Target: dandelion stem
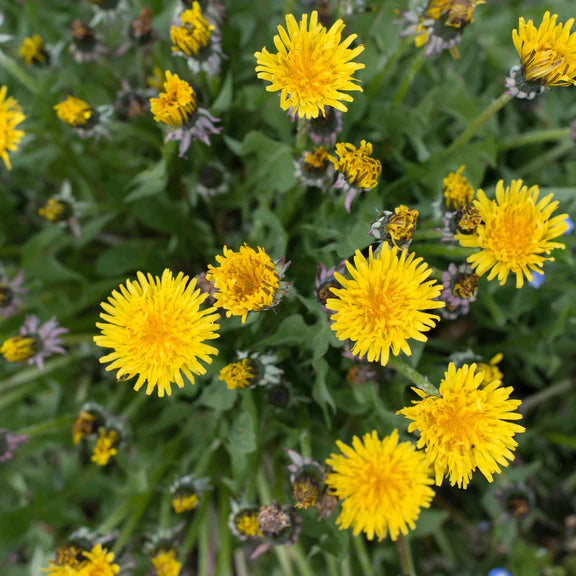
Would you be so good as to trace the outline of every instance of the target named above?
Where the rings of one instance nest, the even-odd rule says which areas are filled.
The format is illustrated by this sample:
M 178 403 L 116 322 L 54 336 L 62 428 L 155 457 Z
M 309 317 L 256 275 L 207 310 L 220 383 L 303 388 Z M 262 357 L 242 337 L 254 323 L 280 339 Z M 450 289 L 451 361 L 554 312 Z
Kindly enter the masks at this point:
M 353 545 L 360 564 L 363 576 L 374 576 L 374 572 L 371 564 L 366 545 L 364 538 L 360 536 L 357 536 L 352 538 Z
M 402 79 L 399 87 L 393 99 L 393 104 L 398 105 L 402 103 L 425 60 L 424 50 L 419 50 L 417 53 L 410 66 L 406 71 Z
M 402 569 L 402 576 L 416 576 L 413 559 L 410 548 L 409 541 L 403 536 L 405 535 L 400 534 L 397 540 L 397 546 L 399 553 Z
M 418 388 L 427 394 L 432 395 L 439 396 L 440 394 L 437 388 L 429 381 L 427 377 L 421 374 L 398 357 L 390 356 L 388 365 L 405 376 L 407 378 Z
M 298 117 L 297 124 L 296 150 L 296 152 L 298 155 L 302 153 L 305 148 L 307 143 L 308 129 L 307 123 L 306 119 L 302 117 Z
M 231 564 L 232 552 L 231 534 L 228 525 L 228 517 L 230 513 L 230 509 L 228 489 L 223 484 L 219 490 L 219 514 L 218 529 L 219 535 L 218 540 L 219 546 L 217 560 L 217 566 L 216 575 L 227 576 L 232 573 L 232 568 Z
M 541 155 L 533 161 L 525 164 L 518 168 L 518 173 L 524 177 L 525 176 L 551 164 L 552 162 L 557 160 L 569 152 L 574 150 L 576 147 L 576 143 L 570 139 L 559 143 L 547 152 Z
M 315 572 L 310 565 L 304 553 L 300 544 L 296 544 L 290 548 L 294 559 L 299 571 L 302 576 L 315 576 Z
M 519 136 L 505 140 L 499 144 L 499 150 L 508 150 L 532 145 L 547 142 L 570 138 L 571 134 L 571 128 L 555 128 L 557 129 L 537 130 L 519 135 Z
M 486 122 L 505 106 L 513 97 L 505 92 L 488 106 L 483 112 L 474 119 L 468 127 L 451 145 L 447 151 L 451 151 L 456 149 L 465 145 L 473 138 Z
M 554 397 L 568 393 L 573 388 L 573 383 L 571 379 L 566 379 L 555 384 L 526 398 L 522 403 L 519 409 L 521 413 L 526 414 L 542 403 Z

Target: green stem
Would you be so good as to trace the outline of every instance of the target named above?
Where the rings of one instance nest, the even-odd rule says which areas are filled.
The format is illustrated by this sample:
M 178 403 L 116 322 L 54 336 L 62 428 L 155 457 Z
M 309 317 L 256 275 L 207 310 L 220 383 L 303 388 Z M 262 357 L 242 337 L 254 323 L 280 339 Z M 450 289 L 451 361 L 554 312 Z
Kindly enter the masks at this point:
M 536 159 L 518 168 L 518 173 L 524 176 L 539 170 L 540 169 L 559 159 L 567 153 L 575 149 L 576 143 L 570 139 L 559 143 L 549 151 L 541 155 Z
M 388 363 L 388 365 L 405 376 L 408 379 L 418 388 L 429 395 L 440 396 L 438 389 L 429 381 L 427 377 L 421 374 L 409 365 L 403 360 L 395 356 L 390 356 Z
M 0 386 L 0 394 L 4 394 L 9 389 L 28 383 L 35 381 L 58 369 L 73 363 L 80 358 L 78 354 L 67 354 L 67 355 L 55 358 L 46 362 L 43 371 L 36 368 L 29 368 L 23 369 L 4 381 Z
M 222 485 L 219 490 L 219 503 L 218 507 L 219 519 L 219 534 L 218 541 L 219 545 L 217 561 L 217 566 L 216 575 L 227 576 L 232 573 L 232 567 L 231 563 L 232 557 L 232 549 L 231 534 L 228 525 L 228 518 L 230 511 L 229 495 L 226 487 Z
M 530 396 L 523 401 L 519 409 L 521 413 L 526 414 L 542 403 L 552 398 L 569 393 L 573 389 L 574 385 L 573 380 L 567 379 L 559 382 L 545 389 Z
M 301 432 L 300 437 L 300 447 L 303 458 L 311 458 L 312 456 L 310 437 L 309 431 L 306 429 Z
M 360 534 L 359 536 L 353 536 L 352 540 L 356 554 L 358 558 L 362 571 L 363 576 L 374 576 L 374 574 L 368 553 L 365 540 Z
M 546 142 L 566 139 L 571 137 L 571 128 L 556 128 L 558 129 L 538 130 L 523 134 L 516 137 L 505 140 L 499 144 L 499 150 L 506 150 L 523 147 Z
M 199 576 L 209 576 L 210 572 L 209 568 L 210 566 L 210 541 L 208 515 L 207 513 L 204 524 L 200 527 L 198 553 L 198 572 Z
M 36 436 L 44 436 L 46 433 L 60 430 L 62 428 L 71 427 L 75 419 L 75 416 L 66 416 L 50 420 L 24 428 L 18 431 L 17 434 L 31 437 Z
M 243 548 L 238 548 L 234 553 L 234 565 L 236 572 L 237 576 L 249 576 L 248 566 L 246 560 Z
M 397 546 L 400 558 L 400 560 L 403 572 L 402 576 L 416 576 L 413 559 L 410 548 L 409 542 L 402 533 L 400 534 L 397 540 Z
M 297 120 L 297 126 L 296 149 L 296 154 L 299 155 L 303 152 L 306 147 L 307 143 L 308 131 L 308 127 L 307 120 L 304 118 L 299 116 Z
M 69 345 L 75 345 L 79 344 L 88 343 L 93 344 L 94 333 L 89 333 L 91 334 L 85 333 L 87 334 L 66 334 L 61 337 L 64 344 Z
M 480 115 L 476 117 L 468 127 L 451 145 L 448 150 L 451 151 L 456 149 L 465 145 L 473 138 L 486 122 L 505 106 L 513 97 L 505 92 L 497 99 L 490 104 Z
M 398 105 L 402 103 L 413 82 L 425 61 L 424 50 L 419 50 L 417 53 L 410 66 L 406 71 L 402 79 L 399 87 L 393 99 L 393 105 Z
M 335 557 L 327 553 L 324 554 L 324 555 L 328 571 L 328 575 L 331 576 L 340 576 L 340 572 L 339 572 L 337 563 Z
M 376 95 L 394 66 L 406 52 L 413 42 L 413 38 L 403 38 L 394 52 L 387 59 L 383 69 L 372 80 L 370 84 L 366 89 L 366 95 L 368 99 L 372 100 Z
M 312 568 L 309 563 L 304 553 L 300 544 L 296 544 L 291 547 L 292 554 L 299 571 L 302 576 L 316 576 L 316 572 Z

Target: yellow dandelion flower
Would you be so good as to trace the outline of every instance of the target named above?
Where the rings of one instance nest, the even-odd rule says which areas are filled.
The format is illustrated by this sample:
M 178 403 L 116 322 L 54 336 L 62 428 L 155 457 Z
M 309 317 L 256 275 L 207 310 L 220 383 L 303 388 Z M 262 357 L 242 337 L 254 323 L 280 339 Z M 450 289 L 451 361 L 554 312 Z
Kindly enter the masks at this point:
M 523 18 L 519 18 L 519 27 L 513 31 L 513 42 L 520 57 L 523 76 L 526 81 L 541 86 L 563 86 L 576 85 L 576 32 L 570 32 L 575 20 L 571 18 L 565 24 L 557 23 L 558 14 L 552 15 L 547 11 L 539 28 L 536 28 L 532 19 L 527 22 Z
M 464 27 L 471 22 L 473 13 L 477 5 L 484 4 L 485 0 L 430 0 L 426 9 L 426 17 L 431 19 L 438 20 L 443 19 L 446 26 L 458 28 Z
M 505 466 L 514 459 L 513 451 L 517 445 L 514 435 L 525 431 L 524 427 L 508 421 L 523 418 L 516 410 L 522 402 L 509 399 L 513 387 L 502 388 L 500 379 L 484 383 L 484 374 L 477 370 L 476 364 L 465 365 L 458 369 L 451 362 L 439 388 L 440 396 L 429 396 L 418 389 L 412 388 L 421 398 L 412 405 L 397 412 L 412 421 L 407 431 L 419 430 L 420 434 L 417 446 L 425 450 L 429 463 L 434 467 L 436 484 L 441 486 L 443 478 L 447 476 L 452 486 L 457 484 L 459 488 L 467 488 L 473 472 L 477 469 L 492 483 L 494 473 L 501 473 L 500 466 Z
M 120 439 L 118 433 L 113 430 L 107 430 L 101 427 L 98 431 L 98 438 L 94 447 L 91 461 L 100 466 L 106 466 L 111 458 L 117 454 L 117 450 L 116 447 Z
M 38 351 L 37 344 L 33 338 L 20 336 L 15 336 L 4 341 L 0 349 L 0 354 L 9 362 L 23 362 L 34 356 Z
M 278 35 L 274 37 L 274 44 L 278 52 L 272 55 L 264 46 L 261 52 L 256 52 L 257 65 L 256 70 L 258 78 L 270 82 L 266 90 L 272 92 L 281 92 L 280 106 L 284 110 L 292 109 L 294 114 L 306 118 L 317 118 L 320 112 L 324 117 L 326 105 L 344 112 L 348 109 L 342 102 L 353 102 L 353 97 L 345 92 L 354 91 L 363 91 L 352 74 L 366 66 L 353 61 L 365 48 L 361 45 L 351 50 L 350 46 L 358 36 L 353 33 L 342 42 L 342 35 L 345 25 L 341 19 L 336 21 L 328 31 L 318 20 L 318 11 L 313 11 L 309 19 L 308 14 L 304 14 L 299 24 L 292 14 L 286 15 L 286 28 L 278 25 Z
M 503 353 L 499 353 L 490 359 L 488 363 L 484 362 L 478 362 L 477 370 L 484 375 L 484 384 L 489 383 L 495 380 L 502 380 L 503 374 L 498 366 L 498 365 L 503 359 Z
M 18 54 L 28 66 L 36 64 L 40 64 L 46 62 L 46 54 L 42 38 L 37 33 L 31 37 L 24 38 L 19 48 Z
M 176 383 L 180 388 L 184 387 L 183 375 L 194 384 L 194 374 L 204 374 L 206 370 L 200 361 L 211 364 L 211 357 L 219 351 L 205 342 L 218 338 L 218 315 L 213 308 L 199 309 L 208 295 L 196 289 L 196 279 L 191 280 L 181 272 L 174 279 L 172 272 L 166 269 L 160 278 L 138 272 L 136 281 L 126 280 L 126 286 L 120 285 L 120 292 L 114 290 L 107 302 L 101 304 L 104 311 L 100 316 L 105 322 L 96 324 L 103 334 L 94 338 L 95 344 L 105 348 L 112 348 L 113 352 L 100 359 L 102 363 L 112 362 L 106 370 L 117 370 L 118 379 L 130 378 L 139 375 L 134 387 L 137 391 L 147 382 L 146 394 L 150 395 L 156 387 L 160 397 L 171 394 L 171 384 Z
M 152 559 L 152 563 L 156 571 L 157 576 L 178 576 L 182 565 L 176 558 L 176 553 L 174 549 L 171 549 L 167 551 L 163 550 L 156 553 Z
M 258 368 L 255 362 L 250 358 L 244 358 L 240 360 L 229 364 L 220 370 L 219 379 L 227 384 L 228 389 L 243 389 L 251 387 L 254 383 L 258 376 Z
M 151 111 L 156 122 L 161 122 L 173 127 L 180 127 L 187 123 L 190 118 L 194 115 L 197 109 L 197 103 L 195 91 L 188 83 L 169 71 L 165 72 L 164 92 L 161 92 L 157 98 L 150 98 Z
M 305 169 L 310 170 L 324 170 L 329 165 L 330 161 L 330 156 L 323 146 L 318 146 L 320 147 L 315 147 L 314 152 L 304 152 L 304 165 Z
M 8 152 L 16 152 L 25 133 L 24 131 L 15 129 L 26 119 L 21 107 L 15 99 L 11 97 L 7 97 L 7 86 L 0 86 L 0 156 L 9 171 L 11 168 L 11 164 Z
M 196 56 L 209 45 L 214 27 L 203 16 L 199 2 L 193 1 L 191 9 L 185 10 L 180 17 L 181 26 L 172 26 L 170 30 L 170 37 L 173 45 L 171 51 L 180 52 L 188 56 Z
M 67 96 L 66 100 L 63 101 L 54 106 L 57 115 L 60 120 L 74 127 L 81 127 L 86 125 L 94 115 L 94 111 L 90 105 L 81 99 L 71 96 Z
M 395 208 L 394 214 L 391 214 L 385 226 L 385 232 L 395 246 L 402 247 L 400 246 L 411 241 L 415 232 L 419 213 L 416 209 L 411 209 L 403 205 L 401 205 Z
M 522 288 L 525 275 L 529 282 L 532 278 L 532 271 L 543 273 L 542 267 L 543 261 L 555 259 L 547 256 L 554 248 L 565 248 L 564 244 L 550 241 L 568 231 L 567 214 L 551 217 L 559 203 L 552 200 L 554 194 L 550 194 L 539 200 L 539 186 L 528 188 L 521 179 L 512 181 L 511 186 L 504 188 L 504 180 L 499 180 L 496 189 L 496 200 L 489 200 L 483 191 L 479 190 L 474 205 L 478 211 L 482 222 L 472 234 L 467 235 L 460 233 L 454 236 L 462 246 L 480 248 L 480 251 L 468 257 L 468 261 L 480 277 L 490 271 L 488 281 L 497 278 L 502 286 L 511 272 L 516 275 L 516 288 Z
M 157 90 L 161 91 L 163 86 L 166 81 L 166 75 L 164 71 L 158 66 L 154 66 L 151 75 L 147 76 L 146 82 L 148 86 Z
M 120 569 L 117 564 L 113 564 L 114 558 L 114 554 L 110 552 L 100 544 L 96 544 L 90 552 L 85 552 L 83 553 L 86 558 L 88 563 L 81 568 L 79 572 L 79 576 L 115 576 L 119 573 Z
M 234 519 L 234 525 L 240 534 L 247 537 L 262 537 L 263 535 L 260 529 L 258 521 L 258 510 L 251 512 L 249 511 L 238 513 Z
M 427 280 L 432 272 L 423 259 L 383 243 L 380 253 L 375 258 L 370 247 L 368 260 L 357 250 L 354 257 L 354 266 L 349 262 L 345 263 L 353 279 L 345 279 L 339 272 L 334 275 L 343 288 L 332 290 L 334 297 L 327 300 L 326 307 L 333 312 L 331 326 L 340 341 L 350 340 L 354 342 L 352 353 L 360 358 L 367 356 L 369 362 L 380 361 L 383 366 L 387 364 L 390 352 L 397 356 L 401 351 L 411 356 L 411 350 L 407 340 L 411 338 L 423 342 L 428 339 L 423 333 L 434 327 L 439 317 L 424 311 L 444 307 L 445 303 L 437 300 L 443 288 L 434 280 Z
M 47 202 L 45 206 L 39 208 L 38 213 L 41 217 L 51 222 L 58 222 L 63 220 L 67 217 L 69 208 L 65 203 L 57 200 L 51 197 Z
M 182 493 L 174 496 L 172 500 L 172 505 L 175 513 L 178 514 L 194 510 L 197 508 L 199 502 L 199 498 L 197 494 L 193 493 Z
M 342 454 L 332 454 L 326 462 L 332 471 L 326 476 L 326 483 L 333 494 L 343 501 L 341 514 L 337 520 L 340 529 L 346 529 L 352 526 L 354 535 L 364 532 L 369 540 L 373 540 L 375 535 L 380 541 L 389 534 L 392 540 L 396 540 L 400 534 L 407 534 L 409 529 L 414 529 L 421 508 L 428 508 L 434 496 L 433 481 L 429 476 L 424 454 L 416 450 L 415 446 L 409 442 L 399 443 L 398 431 L 394 430 L 392 434 L 380 440 L 376 431 L 366 434 L 361 438 L 354 436 L 351 447 L 340 441 L 336 443 Z
M 445 208 L 449 211 L 457 210 L 471 203 L 474 197 L 474 189 L 466 177 L 462 176 L 465 167 L 463 164 L 456 173 L 451 173 L 444 179 L 442 193 Z
M 94 429 L 94 424 L 96 417 L 92 414 L 81 410 L 73 425 L 73 444 L 76 445 L 84 438 L 92 433 Z
M 260 311 L 273 305 L 280 285 L 280 277 L 270 256 L 259 246 L 257 251 L 245 244 L 239 248 L 237 253 L 224 246 L 222 255 L 216 255 L 216 261 L 221 265 L 217 267 L 209 265 L 206 277 L 208 281 L 212 282 L 216 289 L 215 297 L 216 301 L 215 305 L 226 310 L 226 317 L 240 316 L 244 324 L 249 311 Z
M 362 140 L 359 149 L 350 143 L 340 143 L 336 144 L 336 157 L 330 156 L 331 160 L 334 165 L 336 170 L 342 173 L 348 183 L 362 189 L 371 189 L 377 186 L 382 168 L 380 161 L 376 159 L 372 158 L 372 144 Z
M 76 576 L 80 573 L 80 569 L 85 563 L 85 561 L 81 559 L 83 555 L 82 550 L 71 545 L 67 545 L 57 550 L 56 559 L 49 561 L 48 569 L 42 569 L 42 572 L 46 572 L 47 576 Z

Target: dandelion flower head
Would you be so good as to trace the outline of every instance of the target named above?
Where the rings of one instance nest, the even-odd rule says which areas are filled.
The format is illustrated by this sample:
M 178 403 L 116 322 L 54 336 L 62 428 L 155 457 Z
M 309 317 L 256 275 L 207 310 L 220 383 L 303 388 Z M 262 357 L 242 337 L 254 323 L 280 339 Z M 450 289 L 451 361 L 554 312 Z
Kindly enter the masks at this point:
M 474 189 L 466 177 L 465 178 L 462 174 L 466 167 L 463 164 L 456 173 L 451 173 L 444 179 L 442 191 L 444 204 L 448 211 L 457 210 L 471 203 L 474 197 Z
M 331 469 L 326 478 L 326 482 L 332 493 L 342 500 L 342 509 L 337 522 L 341 529 L 353 528 L 354 536 L 364 532 L 370 541 L 376 536 L 380 541 L 389 534 L 392 540 L 396 540 L 400 534 L 407 534 L 410 529 L 414 529 L 421 508 L 428 508 L 434 496 L 433 481 L 429 474 L 424 455 L 410 442 L 399 442 L 398 431 L 394 430 L 392 434 L 380 440 L 376 431 L 366 434 L 361 438 L 354 436 L 351 447 L 340 441 L 336 443 L 342 454 L 333 454 L 325 462 Z
M 65 100 L 54 106 L 57 115 L 60 120 L 74 127 L 85 126 L 93 116 L 94 112 L 91 106 L 83 100 L 69 95 Z
M 174 278 L 171 271 L 165 269 L 161 278 L 139 272 L 136 281 L 127 280 L 125 285 L 120 285 L 120 291 L 114 290 L 106 303 L 102 303 L 101 323 L 96 323 L 102 334 L 94 338 L 96 345 L 114 350 L 99 360 L 104 363 L 111 363 L 106 370 L 117 370 L 118 380 L 138 376 L 134 389 L 138 390 L 147 382 L 146 394 L 150 395 L 156 388 L 160 397 L 171 394 L 171 384 L 176 383 L 181 389 L 184 385 L 183 375 L 193 384 L 195 374 L 203 374 L 207 371 L 200 361 L 211 364 L 211 356 L 217 354 L 218 350 L 205 342 L 218 338 L 218 315 L 213 308 L 200 309 L 207 296 L 196 289 L 196 279 L 189 280 L 182 272 Z
M 434 280 L 428 280 L 432 271 L 422 259 L 384 243 L 376 258 L 370 246 L 367 260 L 358 249 L 354 257 L 354 264 L 345 263 L 352 279 L 347 279 L 338 273 L 334 275 L 343 288 L 332 290 L 334 297 L 327 300 L 326 307 L 333 312 L 331 326 L 340 341 L 350 340 L 355 342 L 351 352 L 360 358 L 367 356 L 369 362 L 379 362 L 383 365 L 387 364 L 390 352 L 397 356 L 401 351 L 411 356 L 408 338 L 423 342 L 428 338 L 423 334 L 434 327 L 439 317 L 425 311 L 444 307 L 445 303 L 437 300 L 443 287 Z
M 35 64 L 40 64 L 46 62 L 46 53 L 44 49 L 44 44 L 42 39 L 37 33 L 31 37 L 25 38 L 19 48 L 19 55 L 28 66 Z
M 173 44 L 172 51 L 181 53 L 187 56 L 196 56 L 205 48 L 210 44 L 211 37 L 214 27 L 203 16 L 199 2 L 193 1 L 191 9 L 186 9 L 180 16 L 180 23 L 171 27 L 170 32 L 170 37 Z
M 542 273 L 542 265 L 544 261 L 554 259 L 548 256 L 553 249 L 566 247 L 561 243 L 551 241 L 567 232 L 568 226 L 566 214 L 551 216 L 558 206 L 558 202 L 553 200 L 553 194 L 549 194 L 539 200 L 539 186 L 526 187 L 522 180 L 513 180 L 510 186 L 504 187 L 504 180 L 497 183 L 495 200 L 490 200 L 482 190 L 478 191 L 477 198 L 473 203 L 479 214 L 482 222 L 471 235 L 459 233 L 455 237 L 462 246 L 481 249 L 467 259 L 480 277 L 489 271 L 488 280 L 497 279 L 502 286 L 512 272 L 516 277 L 516 287 L 521 288 L 524 284 L 524 275 L 530 282 L 533 272 Z
M 372 157 L 373 148 L 371 143 L 362 140 L 359 148 L 350 143 L 338 143 L 336 146 L 336 157 L 330 157 L 336 170 L 343 174 L 348 183 L 360 189 L 371 189 L 376 187 L 381 173 L 382 167 L 380 161 Z
M 156 571 L 157 576 L 178 576 L 182 565 L 176 558 L 176 553 L 174 549 L 167 550 L 169 551 L 162 550 L 156 553 L 152 559 L 152 563 Z
M 255 361 L 248 357 L 229 364 L 220 370 L 219 377 L 221 380 L 227 384 L 228 389 L 245 389 L 251 387 L 255 382 L 259 375 L 259 370 Z
M 516 410 L 521 402 L 509 399 L 513 387 L 502 388 L 500 380 L 484 382 L 484 372 L 478 370 L 476 364 L 465 365 L 458 369 L 451 362 L 439 388 L 440 396 L 430 396 L 417 389 L 413 389 L 421 398 L 412 405 L 397 412 L 412 420 L 407 431 L 420 431 L 417 447 L 425 450 L 429 463 L 434 467 L 436 484 L 441 486 L 443 478 L 447 476 L 452 486 L 457 484 L 459 488 L 467 488 L 473 473 L 477 469 L 492 483 L 494 473 L 500 473 L 502 468 L 515 458 L 513 452 L 517 445 L 514 436 L 525 431 L 523 427 L 510 421 L 522 419 Z
M 172 127 L 180 127 L 187 123 L 190 117 L 194 115 L 197 109 L 197 103 L 195 91 L 188 83 L 169 71 L 165 72 L 164 91 L 160 93 L 158 97 L 150 99 L 151 110 L 155 121 L 164 123 Z
M 11 164 L 8 152 L 15 152 L 18 148 L 25 132 L 17 129 L 18 125 L 22 123 L 26 118 L 22 111 L 21 107 L 15 99 L 11 97 L 7 97 L 7 86 L 0 86 L 0 156 L 9 171 L 11 168 Z
M 222 255 L 217 255 L 216 260 L 220 266 L 209 266 L 206 278 L 213 283 L 216 289 L 215 297 L 216 301 L 216 306 L 225 309 L 227 317 L 240 316 L 244 324 L 249 311 L 260 311 L 274 305 L 277 292 L 280 286 L 280 277 L 270 256 L 259 246 L 257 251 L 245 244 L 236 252 L 224 246 Z
M 575 19 L 571 18 L 565 23 L 557 23 L 558 14 L 551 15 L 547 10 L 538 29 L 532 20 L 526 21 L 521 16 L 518 28 L 513 31 L 513 42 L 521 60 L 521 67 L 525 81 L 542 86 L 563 86 L 576 85 L 576 32 L 571 32 Z
M 365 49 L 362 45 L 349 48 L 357 37 L 354 33 L 342 41 L 342 35 L 345 25 L 342 20 L 338 20 L 327 30 L 318 20 L 318 11 L 313 11 L 311 15 L 304 14 L 299 24 L 292 14 L 286 15 L 286 27 L 278 25 L 278 34 L 274 38 L 274 44 L 277 50 L 277 54 L 272 54 L 264 47 L 261 52 L 256 52 L 257 65 L 256 70 L 258 78 L 270 82 L 266 90 L 272 92 L 280 92 L 280 106 L 284 110 L 291 108 L 294 114 L 308 119 L 326 115 L 326 106 L 345 112 L 347 108 L 342 102 L 353 102 L 353 97 L 346 92 L 362 90 L 353 74 L 366 65 L 352 61 Z

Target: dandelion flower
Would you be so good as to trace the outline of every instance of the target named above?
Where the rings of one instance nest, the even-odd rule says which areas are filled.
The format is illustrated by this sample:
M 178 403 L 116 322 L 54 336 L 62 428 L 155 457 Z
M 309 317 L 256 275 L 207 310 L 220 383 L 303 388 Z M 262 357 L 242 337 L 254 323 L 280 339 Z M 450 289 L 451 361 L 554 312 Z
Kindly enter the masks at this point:
M 361 45 L 351 50 L 350 46 L 358 36 L 354 34 L 342 41 L 342 33 L 346 24 L 341 20 L 337 20 L 329 30 L 318 22 L 318 11 L 313 11 L 309 18 L 308 14 L 304 14 L 299 24 L 292 14 L 286 15 L 286 28 L 278 25 L 278 35 L 274 37 L 274 44 L 279 52 L 272 54 L 265 48 L 255 54 L 257 61 L 257 77 L 270 83 L 266 90 L 272 92 L 281 92 L 280 106 L 284 110 L 292 109 L 294 114 L 308 119 L 318 117 L 321 112 L 324 117 L 326 105 L 344 112 L 348 109 L 342 102 L 352 102 L 353 98 L 347 91 L 363 91 L 352 74 L 366 66 L 353 61 L 365 48 Z
M 16 100 L 11 97 L 6 97 L 7 93 L 7 86 L 0 86 L 0 156 L 9 171 L 11 168 L 11 164 L 8 152 L 15 152 L 18 148 L 25 132 L 17 129 L 17 126 L 23 122 L 26 118 L 22 111 L 22 109 Z
M 45 205 L 38 209 L 38 215 L 50 222 L 60 222 L 67 219 L 71 210 L 67 204 L 54 198 L 50 198 Z
M 451 173 L 444 179 L 442 192 L 444 205 L 447 211 L 452 211 L 462 208 L 466 205 L 471 203 L 474 197 L 474 189 L 466 177 L 465 178 L 462 174 L 466 167 L 463 164 L 456 173 Z
M 57 115 L 60 120 L 74 127 L 83 127 L 87 125 L 94 115 L 94 111 L 90 105 L 84 101 L 78 98 L 69 95 L 65 100 L 54 106 Z
M 407 534 L 409 529 L 414 529 L 421 508 L 428 508 L 434 496 L 434 491 L 430 486 L 434 482 L 429 476 L 424 454 L 416 450 L 415 446 L 409 442 L 399 443 L 398 431 L 394 430 L 392 434 L 380 440 L 376 431 L 366 434 L 361 438 L 354 436 L 351 447 L 340 441 L 336 443 L 342 454 L 332 454 L 326 463 L 333 470 L 326 476 L 326 483 L 331 490 L 342 501 L 342 510 L 337 522 L 341 529 L 346 529 L 352 526 L 354 535 L 364 532 L 369 540 L 373 540 L 375 535 L 380 541 L 390 534 L 391 540 L 396 540 L 400 534 Z
M 182 564 L 176 559 L 176 553 L 174 549 L 167 550 L 169 551 L 161 550 L 156 553 L 152 559 L 152 563 L 156 571 L 157 576 L 179 576 Z
M 525 431 L 524 427 L 509 421 L 521 419 L 521 415 L 515 411 L 522 402 L 509 399 L 513 387 L 502 388 L 500 379 L 484 383 L 484 372 L 477 370 L 476 364 L 464 365 L 457 370 L 454 363 L 450 363 L 439 388 L 440 396 L 430 396 L 417 389 L 413 389 L 421 399 L 413 402 L 413 406 L 398 411 L 411 421 L 408 431 L 418 430 L 420 434 L 417 446 L 425 450 L 429 463 L 434 467 L 436 484 L 441 486 L 443 478 L 447 476 L 452 486 L 457 484 L 459 488 L 467 488 L 473 472 L 477 469 L 492 483 L 493 474 L 501 472 L 500 466 L 505 466 L 514 459 L 513 451 L 517 445 L 514 435 Z
M 240 316 L 244 324 L 249 311 L 260 311 L 275 305 L 278 293 L 281 285 L 280 276 L 275 264 L 265 250 L 259 247 L 257 251 L 245 244 L 239 248 L 237 253 L 224 246 L 222 255 L 216 255 L 216 261 L 221 265 L 217 267 L 209 265 L 206 278 L 213 283 L 216 289 L 216 306 L 226 310 L 226 317 Z
M 413 238 L 415 232 L 419 214 L 417 210 L 408 208 L 407 206 L 401 205 L 394 209 L 394 212 L 384 211 L 380 214 L 377 220 L 372 223 L 368 233 L 374 237 L 378 242 L 385 242 L 400 249 L 405 249 L 409 247 Z
M 502 286 L 511 272 L 516 275 L 516 288 L 522 288 L 525 275 L 529 282 L 532 278 L 532 271 L 542 273 L 543 261 L 555 259 L 548 256 L 553 249 L 566 247 L 561 243 L 550 241 L 565 233 L 568 228 L 566 214 L 551 216 L 558 206 L 558 201 L 552 201 L 553 193 L 539 199 L 539 186 L 526 187 L 521 180 L 513 180 L 510 186 L 504 187 L 504 180 L 499 180 L 496 189 L 496 200 L 489 200 L 483 191 L 479 190 L 474 205 L 482 221 L 472 234 L 468 235 L 460 233 L 455 236 L 462 246 L 481 249 L 467 259 L 480 277 L 489 271 L 488 280 L 497 279 Z
M 179 78 L 179 76 L 167 70 L 165 76 L 165 80 L 163 85 L 164 91 L 159 94 L 159 97 L 150 99 L 151 110 L 155 121 L 160 122 L 172 127 L 180 127 L 188 122 L 190 117 L 194 115 L 197 109 L 196 94 L 192 87 L 185 81 Z
M 18 52 L 20 56 L 28 66 L 39 65 L 47 62 L 47 55 L 42 38 L 37 33 L 31 37 L 24 38 Z
M 102 303 L 103 312 L 100 316 L 105 321 L 96 325 L 103 333 L 93 339 L 97 345 L 106 348 L 112 348 L 113 352 L 99 359 L 104 363 L 112 362 L 106 370 L 117 370 L 118 379 L 138 377 L 134 387 L 137 391 L 147 382 L 146 394 L 150 395 L 156 387 L 160 397 L 171 394 L 171 384 L 176 383 L 181 389 L 184 385 L 183 374 L 193 383 L 195 374 L 204 374 L 206 370 L 200 361 L 211 363 L 211 357 L 219 351 L 205 342 L 218 337 L 218 315 L 213 307 L 201 310 L 200 306 L 207 296 L 196 289 L 196 279 L 189 280 L 180 272 L 175 279 L 170 270 L 164 270 L 161 278 L 137 272 L 137 281 L 126 280 L 126 285 L 120 285 L 120 292 L 114 290 L 107 302 Z
M 236 537 L 241 540 L 246 540 L 250 538 L 259 538 L 263 536 L 258 523 L 258 508 L 238 508 L 237 505 L 233 507 L 228 523 L 231 530 Z
M 198 56 L 201 51 L 209 46 L 214 26 L 209 23 L 203 16 L 199 2 L 194 1 L 191 8 L 181 13 L 180 18 L 180 25 L 171 27 L 170 32 L 170 37 L 173 45 L 171 51 L 181 53 L 187 56 Z
M 117 454 L 117 450 L 116 447 L 120 439 L 118 433 L 114 430 L 107 430 L 101 427 L 98 431 L 98 438 L 94 447 L 93 454 L 91 460 L 99 466 L 106 466 L 111 458 Z
M 379 256 L 374 257 L 370 246 L 368 261 L 357 249 L 353 265 L 349 262 L 345 263 L 353 279 L 348 280 L 338 273 L 334 275 L 343 288 L 332 290 L 334 297 L 327 300 L 326 307 L 334 312 L 331 317 L 333 322 L 331 326 L 340 341 L 350 340 L 354 342 L 352 353 L 362 359 L 366 355 L 369 362 L 380 361 L 383 366 L 387 364 L 390 352 L 397 356 L 401 351 L 408 355 L 412 354 L 407 340 L 411 338 L 423 342 L 428 340 L 423 333 L 434 327 L 439 317 L 424 311 L 445 307 L 444 302 L 436 301 L 443 287 L 434 280 L 427 280 L 433 272 L 423 260 L 383 243 Z
M 114 558 L 114 554 L 110 552 L 100 544 L 96 544 L 90 552 L 84 552 L 83 554 L 87 560 L 87 564 L 82 566 L 79 572 L 79 576 L 115 576 L 119 573 L 120 569 L 117 564 L 113 564 Z
M 497 353 L 487 362 L 479 362 L 477 366 L 478 371 L 484 374 L 484 384 L 489 383 L 495 380 L 502 380 L 503 374 L 498 365 L 503 359 L 503 353 Z
M 541 86 L 565 86 L 576 85 L 576 32 L 570 32 L 575 20 L 571 18 L 565 23 L 557 23 L 558 14 L 552 15 L 547 11 L 539 28 L 536 28 L 532 19 L 527 22 L 520 17 L 518 29 L 513 30 L 513 41 L 521 60 L 521 67 L 524 79 L 528 83 L 532 83 Z
M 197 508 L 199 501 L 198 495 L 194 493 L 186 494 L 181 493 L 173 497 L 172 502 L 173 509 L 176 514 L 181 514 L 185 512 L 194 510 Z

